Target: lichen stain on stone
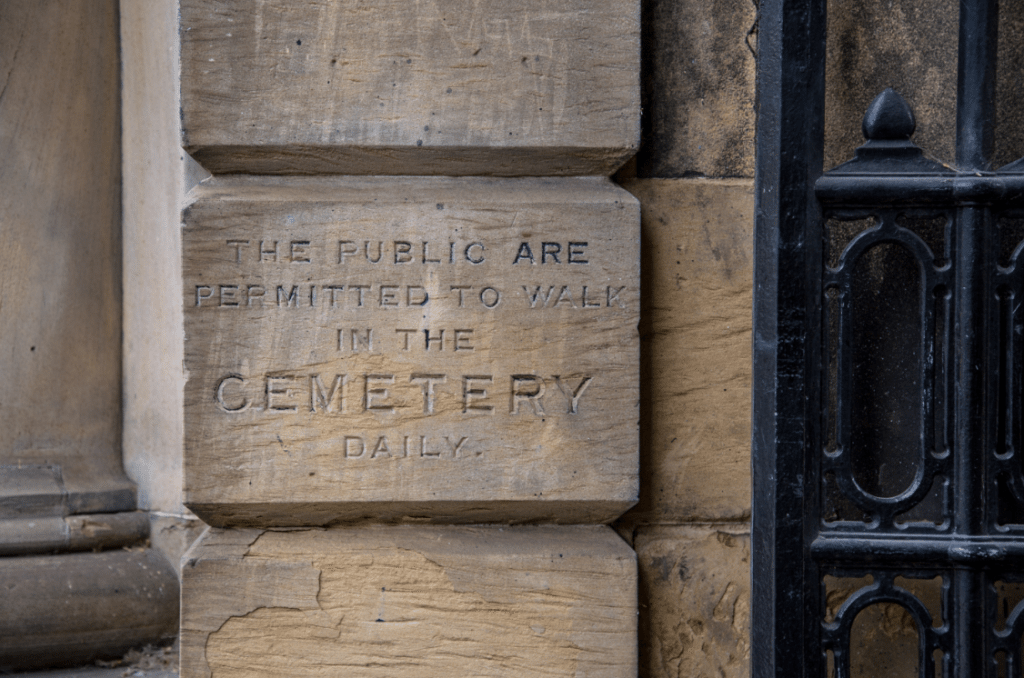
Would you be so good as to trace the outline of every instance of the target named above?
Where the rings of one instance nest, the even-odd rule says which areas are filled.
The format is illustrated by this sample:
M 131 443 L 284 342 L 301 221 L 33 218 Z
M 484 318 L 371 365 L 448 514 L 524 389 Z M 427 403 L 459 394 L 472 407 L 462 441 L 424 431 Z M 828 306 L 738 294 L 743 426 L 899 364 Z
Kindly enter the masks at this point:
M 638 175 L 644 177 L 753 177 L 754 159 L 754 126 L 755 62 L 746 41 L 748 32 L 756 17 L 756 7 L 748 0 L 653 0 L 644 5 L 643 43 L 645 48 L 644 107 L 644 144 L 637 162 Z
M 206 656 L 214 678 L 240 678 L 254 675 L 320 677 L 342 670 L 347 677 L 389 677 L 401 675 L 445 678 L 456 675 L 488 676 L 575 675 L 579 649 L 572 639 L 571 598 L 554 595 L 522 596 L 514 603 L 494 603 L 474 593 L 456 591 L 443 568 L 419 553 L 405 549 L 381 548 L 368 553 L 344 553 L 314 560 L 313 566 L 321 571 L 316 609 L 263 608 L 231 619 L 209 637 Z M 253 646 L 259 646 L 259 666 L 253 667 Z M 536 626 L 546 629 L 543 635 L 535 631 Z
M 938 0 L 925 6 L 906 0 L 866 0 L 856 3 L 830 2 L 828 11 L 825 110 L 825 169 L 830 168 L 852 157 L 855 148 L 863 143 L 861 120 L 870 101 L 886 87 L 892 87 L 907 99 L 914 110 L 918 124 L 914 139 L 929 156 L 947 162 L 953 160 L 956 110 L 955 99 L 948 94 L 956 89 L 957 30 L 958 4 L 953 0 Z
M 653 569 L 657 572 L 661 580 L 667 581 L 673 566 L 672 560 L 666 556 L 659 556 L 651 559 L 650 564 Z

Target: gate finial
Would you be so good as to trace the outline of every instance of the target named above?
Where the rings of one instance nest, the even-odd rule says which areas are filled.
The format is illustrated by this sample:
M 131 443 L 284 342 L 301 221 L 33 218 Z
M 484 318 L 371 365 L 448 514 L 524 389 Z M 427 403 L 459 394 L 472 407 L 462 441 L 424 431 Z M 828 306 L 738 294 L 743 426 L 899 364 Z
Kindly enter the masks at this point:
M 853 196 L 851 187 L 841 189 L 829 185 L 829 176 L 855 174 L 860 175 L 927 174 L 952 172 L 949 168 L 936 161 L 925 157 L 922 151 L 911 139 L 916 127 L 914 114 L 905 99 L 892 88 L 887 88 L 876 97 L 867 108 L 862 123 L 862 129 L 867 141 L 857 149 L 853 159 L 828 171 L 817 184 L 818 198 L 826 202 L 845 201 Z M 857 184 L 862 190 L 868 185 L 861 182 Z M 890 182 L 886 178 L 881 185 L 888 186 Z
M 862 122 L 862 131 L 867 140 L 909 140 L 917 126 L 912 110 L 904 98 L 892 88 L 887 88 L 878 95 L 868 107 Z

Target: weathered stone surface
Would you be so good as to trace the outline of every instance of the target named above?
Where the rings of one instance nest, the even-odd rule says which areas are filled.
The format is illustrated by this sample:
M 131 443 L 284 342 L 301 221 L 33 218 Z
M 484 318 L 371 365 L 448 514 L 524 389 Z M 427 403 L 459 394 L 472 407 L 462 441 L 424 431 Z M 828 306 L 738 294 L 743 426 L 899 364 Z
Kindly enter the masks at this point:
M 622 519 L 628 523 L 736 519 L 750 516 L 750 401 L 753 186 L 749 181 L 664 180 L 632 180 L 624 186 L 642 201 L 642 287 L 644 291 L 641 331 L 641 503 Z
M 893 87 L 907 98 L 914 110 L 918 125 L 914 140 L 931 156 L 953 165 L 955 156 L 956 80 L 959 5 L 949 0 L 925 5 L 899 0 L 894 2 L 873 0 L 855 3 L 832 1 L 828 7 L 829 27 L 826 104 L 826 170 L 850 158 L 856 146 L 861 144 L 860 120 L 872 99 L 886 87 Z M 1021 101 L 1024 67 L 1024 46 L 1018 38 L 1024 25 L 1024 7 L 1020 3 L 1000 1 L 996 104 L 996 127 L 993 167 L 1001 166 L 1024 156 L 1024 122 Z
M 635 502 L 637 492 L 639 207 L 630 195 L 603 179 L 236 179 L 205 183 L 184 218 L 185 385 L 185 503 L 203 519 L 217 525 L 320 525 L 337 520 L 429 516 L 444 522 L 527 520 L 609 522 Z
M 0 558 L 0 590 L 4 591 L 0 610 L 0 671 L 80 665 L 99 659 L 119 658 L 131 648 L 173 637 L 178 625 L 178 580 L 173 569 L 152 548 L 60 555 Z
M 206 528 L 206 524 L 186 510 L 184 516 L 179 514 L 161 515 L 155 512 L 148 514 L 150 521 L 150 542 L 153 548 L 157 549 L 177 568 L 180 564 L 181 558 L 184 553 Z
M 693 676 L 717 676 L 727 678 L 742 678 L 749 675 L 750 553 L 749 525 L 721 524 L 694 526 L 652 526 L 639 528 L 635 543 L 640 573 L 640 674 L 649 678 L 683 678 Z
M 0 406 L 0 466 L 49 466 L 56 469 L 60 494 L 72 512 L 133 510 L 134 494 L 120 461 L 120 200 L 119 93 L 116 1 L 66 4 L 55 0 L 20 0 L 0 3 L 0 196 L 0 325 L 3 329 L 0 377 L 5 389 Z
M 856 615 L 850 630 L 850 675 L 857 677 L 897 678 L 901 676 L 919 675 L 919 640 L 917 623 L 906 608 L 897 603 L 876 603 L 865 608 Z M 912 579 L 898 576 L 895 581 L 896 586 L 909 592 L 921 602 L 931 615 L 936 627 L 950 622 L 943 618 L 943 580 L 938 576 L 931 579 Z M 830 623 L 836 620 L 836 614 L 849 597 L 860 589 L 874 583 L 870 576 L 855 578 L 840 578 L 824 576 L 827 607 L 825 621 Z M 934 666 L 937 675 L 943 672 L 942 666 Z
M 1024 106 L 1021 101 L 1024 90 L 1024 42 L 1018 38 L 1024 33 L 1024 4 L 1003 0 L 999 5 L 999 29 L 997 65 L 995 144 L 994 167 L 999 167 L 1024 157 Z
M 643 144 L 637 158 L 636 174 L 642 177 L 752 177 L 754 166 L 754 129 L 755 59 L 752 48 L 755 44 L 756 3 L 746 0 L 645 0 L 643 10 L 642 48 L 643 54 Z
M 247 530 L 210 530 L 186 556 L 183 564 L 182 677 L 322 676 L 328 673 L 355 677 L 544 676 L 632 677 L 636 675 L 636 555 L 607 527 L 485 527 L 379 526 L 282 532 Z
M 178 0 L 121 0 L 120 11 L 122 70 L 123 222 L 123 453 L 126 472 L 138 487 L 138 508 L 151 511 L 150 542 L 177 567 L 182 554 L 206 526 L 182 506 L 183 403 L 185 378 L 183 366 L 184 336 L 181 297 L 181 244 L 180 213 L 187 191 L 203 177 L 197 166 L 180 148 L 180 112 L 177 68 Z
M 370 7 L 354 2 L 253 2 L 249 0 L 181 0 L 181 39 L 182 145 L 212 172 L 489 175 L 610 174 L 636 150 L 639 139 L 639 0 L 570 0 L 554 4 L 539 0 L 510 3 L 486 3 L 463 0 L 385 0 Z
M 856 147 L 863 143 L 861 122 L 868 105 L 885 88 L 892 87 L 902 94 L 914 109 L 918 127 L 913 139 L 930 156 L 951 164 L 954 158 L 959 3 L 954 0 L 942 0 L 925 5 L 909 0 L 867 0 L 863 2 L 832 0 L 828 5 L 825 117 L 825 170 L 851 159 Z
M 149 517 L 143 512 L 122 512 L 124 513 L 59 516 L 39 516 L 10 519 L 0 519 L 0 556 L 47 554 L 59 552 L 96 550 L 128 547 L 138 545 L 149 537 Z
M 122 70 L 123 223 L 123 456 L 127 474 L 138 485 L 138 508 L 151 511 L 150 542 L 175 565 L 205 525 L 182 505 L 183 402 L 185 378 L 183 366 L 184 335 L 181 299 L 181 243 L 180 212 L 189 190 L 207 175 L 180 149 L 180 111 L 177 68 L 178 0 L 121 0 L 120 11 Z

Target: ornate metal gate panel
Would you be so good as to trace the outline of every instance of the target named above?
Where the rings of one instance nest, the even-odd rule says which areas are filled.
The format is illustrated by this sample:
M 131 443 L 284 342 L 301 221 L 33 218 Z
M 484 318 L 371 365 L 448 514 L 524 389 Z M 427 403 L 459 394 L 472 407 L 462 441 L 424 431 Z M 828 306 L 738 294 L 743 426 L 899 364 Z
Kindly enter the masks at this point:
M 893 90 L 882 91 L 864 114 L 865 141 L 850 161 L 822 174 L 825 11 L 824 0 L 762 0 L 760 21 L 753 430 L 754 512 L 752 660 L 754 676 L 851 676 L 851 632 L 858 614 L 876 604 L 899 605 L 916 627 L 919 676 L 1021 676 L 1024 605 L 1012 592 L 1024 574 L 1024 159 L 997 170 L 992 169 L 997 6 L 993 0 L 961 0 L 955 168 L 927 159 L 911 140 L 916 121 L 908 104 Z

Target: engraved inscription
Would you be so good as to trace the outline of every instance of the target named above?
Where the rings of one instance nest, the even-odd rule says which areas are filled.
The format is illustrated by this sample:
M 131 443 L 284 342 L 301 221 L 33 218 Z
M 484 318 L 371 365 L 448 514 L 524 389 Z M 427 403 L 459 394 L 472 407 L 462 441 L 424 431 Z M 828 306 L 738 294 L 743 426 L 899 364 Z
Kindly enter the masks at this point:
M 183 234 L 185 361 L 186 484 L 192 504 L 309 505 L 409 501 L 426 508 L 436 501 L 480 502 L 617 499 L 627 504 L 635 491 L 638 410 L 639 210 L 629 197 L 606 182 L 556 180 L 532 183 L 483 180 L 471 193 L 459 193 L 475 183 L 457 182 L 442 197 L 398 190 L 392 185 L 423 185 L 415 179 L 358 180 L 359 189 L 325 202 L 306 202 L 312 191 L 263 195 L 253 187 L 251 199 L 201 198 L 185 212 Z M 476 202 L 461 204 L 458 195 L 471 195 Z M 490 185 L 514 188 L 493 194 Z
M 347 460 L 371 460 L 436 459 L 456 459 L 480 457 L 484 451 L 480 449 L 474 450 L 468 436 L 407 434 L 399 432 L 391 435 L 376 435 L 364 433 L 343 435 L 342 457 Z
M 306 375 L 266 375 L 250 377 L 232 373 L 222 377 L 215 387 L 214 400 L 221 411 L 232 414 L 254 411 L 273 415 L 300 412 L 301 403 L 308 403 L 308 412 L 313 414 L 340 415 L 366 413 L 397 415 L 409 410 L 430 416 L 460 411 L 464 415 L 481 413 L 495 414 L 495 404 L 504 394 L 510 404 L 508 410 L 510 415 L 558 413 L 576 415 L 580 413 L 580 401 L 595 379 L 594 375 L 551 375 L 515 374 L 504 376 L 489 374 L 450 375 L 437 373 L 333 375 L 314 373 Z M 439 399 L 449 401 L 460 397 L 459 407 L 442 413 L 435 407 Z
M 496 285 L 450 285 L 448 292 L 430 292 L 421 284 L 356 283 L 340 284 L 279 284 L 270 286 L 270 299 L 265 285 L 244 282 L 216 283 L 195 284 L 194 307 L 209 309 L 234 309 L 274 307 L 283 309 L 316 308 L 332 309 L 341 308 L 392 309 L 425 307 L 436 299 L 451 307 L 466 308 L 477 304 L 488 309 L 495 309 L 507 294 L 516 295 L 518 307 L 589 309 L 616 306 L 626 309 L 628 287 L 616 285 L 588 285 L 530 284 L 504 292 Z

